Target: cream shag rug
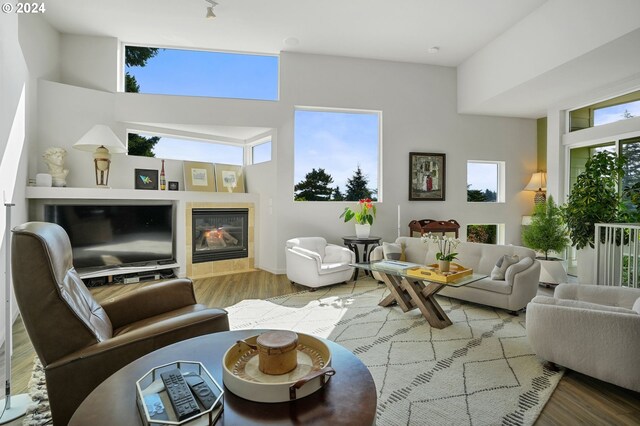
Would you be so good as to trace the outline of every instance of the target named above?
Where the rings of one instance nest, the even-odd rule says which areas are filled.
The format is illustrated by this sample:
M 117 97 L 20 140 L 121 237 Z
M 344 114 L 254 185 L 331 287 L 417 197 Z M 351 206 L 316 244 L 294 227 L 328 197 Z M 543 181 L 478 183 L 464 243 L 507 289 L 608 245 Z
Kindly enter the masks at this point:
M 51 414 L 47 392 L 44 369 L 37 356 L 34 360 L 34 365 L 31 378 L 28 384 L 28 389 L 29 395 L 33 402 L 27 406 L 26 414 L 23 420 L 23 426 L 29 426 L 48 425 L 52 424 Z
M 524 314 L 514 317 L 505 311 L 442 297 L 437 299 L 454 324 L 442 330 L 432 328 L 417 309 L 404 314 L 398 306 L 387 308 L 378 306 L 378 302 L 388 294 L 386 287 L 370 279 L 363 279 L 356 282 L 265 300 L 246 300 L 228 308 L 231 329 L 256 328 L 287 329 L 323 337 L 341 344 L 359 357 L 372 373 L 378 393 L 377 425 L 533 425 L 563 374 L 545 369 L 529 345 L 526 336 Z
M 377 424 L 386 426 L 435 424 L 440 425 L 533 425 L 564 373 L 545 370 L 527 342 L 523 313 L 514 318 L 505 311 L 442 297 L 437 298 L 454 324 L 442 330 L 432 328 L 417 309 L 404 314 L 399 307 L 382 308 L 377 303 L 388 294 L 385 286 L 365 277 L 357 282 L 263 300 L 246 300 L 228 308 L 231 329 L 271 328 L 292 330 L 327 338 L 347 348 L 359 357 L 372 373 L 378 393 Z M 29 426 L 46 424 L 51 421 L 42 367 L 37 361 L 28 390 L 34 401 L 23 423 Z

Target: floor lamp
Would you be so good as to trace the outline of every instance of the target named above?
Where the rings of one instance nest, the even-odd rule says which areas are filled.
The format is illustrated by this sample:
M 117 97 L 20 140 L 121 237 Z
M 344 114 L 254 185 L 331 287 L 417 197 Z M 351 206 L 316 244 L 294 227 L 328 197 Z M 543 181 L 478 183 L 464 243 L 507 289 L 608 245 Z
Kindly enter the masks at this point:
M 5 398 L 0 401 L 0 424 L 4 424 L 23 416 L 26 412 L 26 407 L 32 401 L 27 394 L 11 395 L 11 365 L 12 343 L 12 326 L 11 303 L 11 291 L 12 287 L 10 270 L 11 266 L 11 249 L 10 245 L 11 233 L 11 208 L 14 204 L 5 202 L 6 215 L 5 242 L 5 249 L 6 253 L 5 260 L 5 351 Z

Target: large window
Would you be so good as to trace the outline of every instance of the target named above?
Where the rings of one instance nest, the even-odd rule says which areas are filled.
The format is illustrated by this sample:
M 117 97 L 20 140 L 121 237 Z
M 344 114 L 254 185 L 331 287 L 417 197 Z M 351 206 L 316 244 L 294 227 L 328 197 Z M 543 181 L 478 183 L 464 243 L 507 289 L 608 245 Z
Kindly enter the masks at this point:
M 135 46 L 124 46 L 124 70 L 125 78 L 124 91 L 151 94 L 179 95 L 264 100 L 278 100 L 278 77 L 279 65 L 277 56 L 255 55 L 206 51 L 171 49 Z
M 175 137 L 162 136 L 143 133 L 128 133 L 128 147 L 129 155 L 134 155 L 147 156 L 165 159 L 208 162 L 238 165 L 243 165 L 243 146 L 224 144 L 211 141 L 206 141 Z
M 467 161 L 467 202 L 504 202 L 504 173 L 505 163 L 497 161 Z
M 294 199 L 298 201 L 354 201 L 364 198 L 380 200 L 379 173 L 380 168 L 381 122 L 381 113 L 372 111 L 334 110 L 298 108 L 295 113 Z

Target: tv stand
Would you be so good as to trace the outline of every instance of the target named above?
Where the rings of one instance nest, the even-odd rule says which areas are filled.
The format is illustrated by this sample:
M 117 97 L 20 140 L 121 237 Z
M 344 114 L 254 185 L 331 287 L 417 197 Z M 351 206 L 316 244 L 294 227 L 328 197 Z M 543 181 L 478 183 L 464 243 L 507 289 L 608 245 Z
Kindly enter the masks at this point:
M 176 272 L 179 266 L 176 262 L 171 262 L 167 264 L 157 264 L 146 266 L 136 266 L 120 267 L 104 270 L 88 272 L 83 272 L 79 271 L 79 275 L 87 287 L 95 287 L 110 284 L 129 284 L 154 280 L 175 278 L 177 276 Z

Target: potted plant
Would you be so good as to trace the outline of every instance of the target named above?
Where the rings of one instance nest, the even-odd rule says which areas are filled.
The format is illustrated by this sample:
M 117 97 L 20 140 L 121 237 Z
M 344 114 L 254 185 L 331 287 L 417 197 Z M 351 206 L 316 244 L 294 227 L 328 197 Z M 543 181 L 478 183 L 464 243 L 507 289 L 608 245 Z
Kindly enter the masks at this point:
M 532 216 L 531 223 L 524 230 L 522 236 L 524 245 L 536 251 L 544 253 L 544 257 L 537 257 L 541 264 L 541 269 L 540 282 L 547 284 L 557 284 L 568 281 L 566 271 L 561 258 L 549 257 L 550 252 L 554 252 L 558 253 L 565 249 L 570 242 L 562 215 L 561 208 L 556 205 L 551 195 L 545 202 L 536 204 L 534 212 Z
M 358 203 L 359 208 L 355 211 L 348 207 L 346 207 L 343 213 L 338 217 L 344 218 L 344 222 L 348 222 L 352 219 L 355 219 L 356 237 L 363 238 L 369 237 L 370 229 L 376 214 L 376 208 L 371 199 L 367 198 L 365 199 L 360 199 Z
M 434 243 L 438 245 L 438 251 L 435 256 L 438 263 L 440 272 L 450 272 L 450 262 L 457 258 L 458 253 L 454 251 L 460 242 L 460 239 L 444 236 L 437 236 L 430 233 L 420 238 L 425 243 Z
M 578 249 L 578 276 L 581 282 L 593 283 L 593 256 L 595 244 L 594 236 L 596 223 L 613 223 L 618 221 L 620 211 L 621 201 L 617 186 L 624 173 L 623 167 L 626 159 L 623 155 L 618 156 L 606 150 L 595 154 L 586 162 L 584 171 L 578 176 L 569 196 L 567 203 L 562 210 L 562 214 L 567 226 L 572 244 Z

